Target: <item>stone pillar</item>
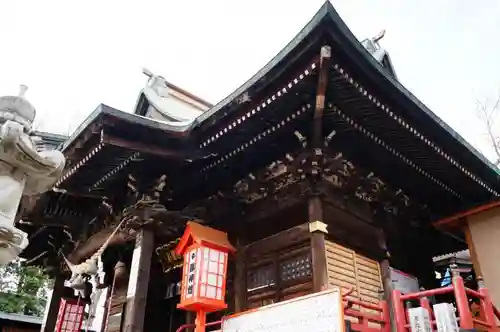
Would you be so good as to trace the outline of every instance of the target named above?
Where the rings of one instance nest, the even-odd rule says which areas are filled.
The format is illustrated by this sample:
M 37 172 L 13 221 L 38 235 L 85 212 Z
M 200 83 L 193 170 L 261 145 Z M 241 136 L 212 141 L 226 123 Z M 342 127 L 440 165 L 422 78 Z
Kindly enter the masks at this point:
M 64 293 L 64 282 L 65 280 L 63 276 L 57 276 L 54 281 L 54 285 L 51 297 L 48 301 L 47 305 L 46 314 L 42 323 L 40 332 L 54 332 L 56 326 L 59 309 L 60 300 Z
M 498 256 L 500 252 L 500 207 L 496 207 L 467 217 L 464 231 L 474 267 L 477 276 L 483 277 L 486 288 L 488 288 L 493 304 L 500 309 L 500 266 Z

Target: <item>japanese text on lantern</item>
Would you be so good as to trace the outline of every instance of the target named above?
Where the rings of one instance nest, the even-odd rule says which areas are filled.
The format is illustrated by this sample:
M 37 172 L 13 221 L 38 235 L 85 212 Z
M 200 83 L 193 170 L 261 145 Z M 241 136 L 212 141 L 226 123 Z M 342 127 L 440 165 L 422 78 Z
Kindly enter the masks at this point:
M 188 270 L 186 274 L 185 273 L 186 279 L 186 293 L 185 297 L 188 298 L 192 297 L 194 294 L 196 282 L 197 278 L 196 277 L 197 265 L 196 267 L 197 261 L 197 253 L 198 249 L 193 249 L 187 253 L 187 262 L 188 260 L 187 268 Z

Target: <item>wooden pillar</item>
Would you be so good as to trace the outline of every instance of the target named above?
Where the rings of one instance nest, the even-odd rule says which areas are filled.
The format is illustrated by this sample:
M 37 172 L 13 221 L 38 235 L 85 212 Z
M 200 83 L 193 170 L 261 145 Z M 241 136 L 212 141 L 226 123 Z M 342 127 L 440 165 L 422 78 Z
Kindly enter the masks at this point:
M 41 326 L 41 332 L 52 332 L 55 330 L 61 297 L 63 296 L 64 292 L 64 284 L 65 278 L 59 274 L 55 279 L 52 293 L 46 314 L 46 316 Z
M 325 237 L 326 231 L 326 224 L 323 223 L 323 212 L 321 199 L 316 196 L 309 199 L 309 228 L 311 239 L 311 257 L 312 263 L 313 285 L 313 291 L 318 292 L 328 288 L 327 260 L 326 253 Z
M 393 311 L 392 300 L 392 296 L 393 288 L 391 275 L 390 264 L 390 253 L 387 247 L 386 236 L 384 231 L 380 228 L 378 236 L 378 243 L 379 247 L 384 254 L 384 257 L 379 263 L 380 272 L 382 280 L 383 292 L 383 298 L 389 305 L 389 311 L 390 317 L 391 327 L 393 331 L 395 330 L 396 322 L 394 318 L 395 316 Z
M 132 258 L 127 292 L 126 309 L 125 316 L 123 322 L 122 331 L 127 332 L 142 332 L 143 330 L 147 298 L 151 260 L 154 244 L 154 235 L 151 230 L 143 229 L 137 234 L 135 247 Z
M 246 247 L 241 245 L 239 240 L 237 243 L 237 248 L 235 260 L 235 273 L 233 282 L 234 288 L 234 293 L 235 309 L 234 307 L 235 312 L 240 312 L 246 309 L 246 272 L 245 263 L 246 251 Z
M 106 290 L 106 299 L 104 304 L 104 308 L 102 318 L 100 332 L 104 332 L 108 329 L 107 328 L 109 317 L 109 312 L 111 304 L 112 298 L 113 284 L 112 286 L 108 286 Z
M 195 313 L 194 313 L 190 311 L 186 311 L 185 316 L 185 324 L 195 324 Z
M 102 324 L 101 325 L 101 332 L 106 332 L 108 329 L 108 324 L 110 316 L 111 309 L 113 305 L 113 298 L 115 294 L 115 291 L 123 286 L 124 282 L 127 282 L 126 267 L 125 263 L 120 260 L 114 265 L 113 280 L 111 286 L 108 286 L 106 297 L 105 311 L 104 311 Z
M 309 226 L 311 235 L 311 250 L 313 281 L 313 291 L 317 292 L 328 288 L 328 281 L 326 255 L 325 240 L 326 227 L 323 223 L 323 209 L 321 199 L 318 195 L 318 184 L 321 180 L 321 171 L 320 167 L 323 154 L 323 117 L 325 106 L 326 92 L 330 70 L 331 50 L 330 46 L 322 46 L 320 53 L 320 58 L 318 72 L 318 82 L 316 94 L 316 101 L 313 122 L 312 135 L 310 140 L 312 150 L 310 174 L 310 179 L 312 188 L 313 196 L 309 199 L 308 206 Z
M 386 241 L 386 237 L 384 231 L 380 228 L 378 236 L 378 244 L 380 249 L 384 254 L 384 258 L 379 262 L 381 276 L 383 285 L 384 295 L 384 299 L 391 303 L 392 290 L 393 290 L 391 277 L 390 272 L 390 264 L 389 260 L 390 258 L 390 254 L 387 247 Z
M 473 240 L 472 235 L 470 228 L 468 224 L 463 225 L 463 229 L 465 237 L 468 247 L 476 278 L 480 277 L 482 278 L 483 276 L 478 257 L 475 245 Z

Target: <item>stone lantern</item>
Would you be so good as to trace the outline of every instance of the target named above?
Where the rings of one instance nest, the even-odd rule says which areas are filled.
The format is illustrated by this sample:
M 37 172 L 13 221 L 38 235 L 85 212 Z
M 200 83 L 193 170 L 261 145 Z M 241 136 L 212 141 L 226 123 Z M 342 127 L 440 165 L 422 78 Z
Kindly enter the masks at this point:
M 37 195 L 50 189 L 61 176 L 65 165 L 65 159 L 60 151 L 47 151 L 40 142 L 40 138 L 32 135 L 32 126 L 36 113 L 35 109 L 30 102 L 25 99 L 26 86 L 21 86 L 19 96 L 8 96 L 0 97 L 0 265 L 6 264 L 15 259 L 24 248 L 28 245 L 27 234 L 14 226 L 22 195 Z

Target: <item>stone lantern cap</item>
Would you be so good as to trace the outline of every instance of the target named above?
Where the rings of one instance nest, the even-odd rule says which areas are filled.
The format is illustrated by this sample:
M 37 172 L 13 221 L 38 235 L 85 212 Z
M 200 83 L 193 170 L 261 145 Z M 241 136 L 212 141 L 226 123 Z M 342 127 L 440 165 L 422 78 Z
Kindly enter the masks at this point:
M 0 97 L 0 113 L 12 114 L 17 119 L 11 119 L 22 123 L 26 127 L 30 127 L 34 120 L 36 115 L 36 111 L 33 105 L 25 98 L 25 94 L 28 88 L 26 85 L 21 85 L 20 90 L 18 96 L 6 96 Z M 6 118 L 5 114 L 3 117 Z

